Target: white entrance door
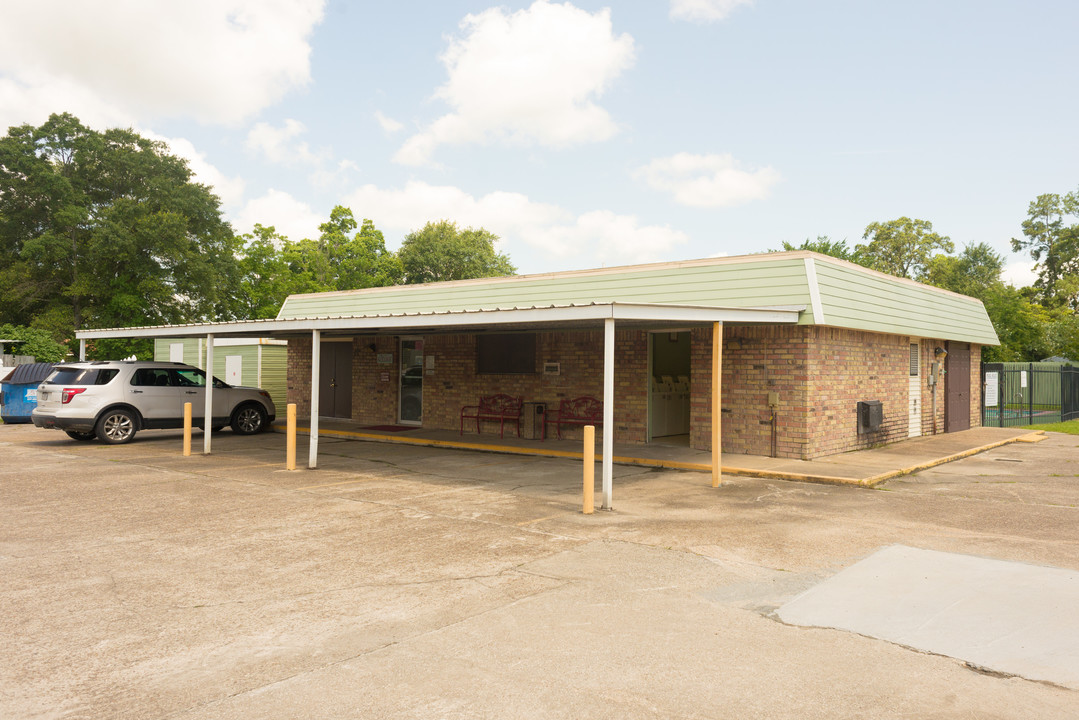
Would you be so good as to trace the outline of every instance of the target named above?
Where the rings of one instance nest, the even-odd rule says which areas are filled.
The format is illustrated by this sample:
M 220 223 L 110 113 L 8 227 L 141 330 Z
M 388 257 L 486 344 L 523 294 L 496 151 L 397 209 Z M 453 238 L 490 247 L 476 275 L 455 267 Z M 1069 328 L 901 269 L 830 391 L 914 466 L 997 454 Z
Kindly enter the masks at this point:
M 921 402 L 920 343 L 912 340 L 909 347 L 909 406 L 908 437 L 917 437 L 921 435 Z
M 176 362 L 180 363 L 184 362 L 184 345 L 181 341 L 180 343 L 170 343 L 169 348 L 169 356 L 170 362 Z
M 225 357 L 225 374 L 224 381 L 230 385 L 242 385 L 242 356 L 230 355 Z

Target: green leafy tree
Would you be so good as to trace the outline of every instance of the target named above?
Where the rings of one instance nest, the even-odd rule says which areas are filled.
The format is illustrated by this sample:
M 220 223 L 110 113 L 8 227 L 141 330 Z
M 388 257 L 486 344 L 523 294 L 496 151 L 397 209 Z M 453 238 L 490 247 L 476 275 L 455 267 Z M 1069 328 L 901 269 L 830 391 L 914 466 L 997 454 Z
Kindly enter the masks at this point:
M 68 353 L 68 348 L 64 345 L 55 341 L 49 332 L 40 329 L 8 324 L 0 325 L 0 339 L 17 341 L 12 345 L 5 345 L 7 353 L 34 356 L 38 362 L 61 362 Z
M 444 220 L 437 222 L 429 222 L 421 229 L 406 236 L 398 252 L 405 282 L 410 284 L 463 279 L 512 275 L 517 271 L 508 256 L 497 252 L 494 245 L 499 238 L 488 230 L 467 228 L 461 231 L 454 222 Z
M 289 240 L 277 233 L 272 225 L 268 227 L 256 223 L 253 233 L 242 235 L 243 246 L 238 257 L 241 277 L 240 288 L 241 316 L 250 319 L 271 318 L 276 317 L 282 303 L 291 291 L 292 286 L 290 269 L 282 254 L 281 250 Z
M 938 254 L 930 258 L 921 279 L 925 283 L 983 300 L 990 294 L 999 291 L 1003 284 L 1000 278 L 1004 265 L 1003 257 L 997 253 L 986 243 L 968 244 L 957 256 Z
M 1022 222 L 1023 239 L 1012 238 L 1011 243 L 1014 252 L 1027 251 L 1035 261 L 1038 278 L 1034 285 L 1042 302 L 1051 307 L 1067 303 L 1074 308 L 1079 306 L 1079 298 L 1074 294 L 1061 293 L 1060 280 L 1069 275 L 1079 275 L 1079 223 L 1068 224 L 1068 218 L 1079 219 L 1079 190 L 1064 195 L 1054 194 L 1039 195 L 1029 206 L 1027 219 Z
M 238 245 L 228 225 L 220 218 L 219 201 L 206 186 L 195 183 L 185 161 L 170 154 L 166 146 L 125 129 L 90 130 L 69 114 L 53 115 L 41 127 L 15 126 L 0 141 L 0 281 L 5 291 L 0 299 L 0 321 L 28 324 L 39 316 L 59 338 L 85 326 L 125 326 L 228 319 L 236 315 L 234 292 L 239 276 L 235 255 Z
M 286 242 L 280 254 L 290 273 L 288 286 L 291 293 L 345 290 L 390 285 L 400 282 L 402 271 L 396 256 L 385 247 L 384 236 L 369 219 L 365 219 L 358 225 L 350 209 L 338 205 L 331 211 L 330 220 L 320 225 L 320 237 L 316 240 L 304 239 L 297 242 Z
M 954 245 L 948 237 L 932 232 L 932 225 L 929 221 L 902 217 L 895 220 L 884 222 L 873 222 L 866 227 L 863 239 L 870 241 L 863 245 L 857 245 L 854 252 L 854 261 L 876 270 L 898 276 L 918 280 L 922 278 L 932 257 L 938 251 L 954 253 Z
M 819 236 L 814 240 L 807 239 L 800 245 L 796 246 L 788 241 L 782 241 L 782 251 L 811 251 L 849 261 L 854 261 L 853 252 L 848 246 L 846 240 L 833 241 L 827 236 Z

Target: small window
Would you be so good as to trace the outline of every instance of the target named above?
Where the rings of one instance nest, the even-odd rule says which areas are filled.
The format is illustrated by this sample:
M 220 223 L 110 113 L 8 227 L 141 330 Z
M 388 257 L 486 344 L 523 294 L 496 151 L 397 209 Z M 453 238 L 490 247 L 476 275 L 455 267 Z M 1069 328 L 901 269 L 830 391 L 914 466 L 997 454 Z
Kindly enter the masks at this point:
M 909 373 L 911 377 L 917 377 L 919 374 L 920 363 L 919 346 L 917 343 L 910 343 Z
M 514 334 L 478 335 L 476 344 L 477 356 L 477 374 L 536 374 L 536 335 L 531 333 Z

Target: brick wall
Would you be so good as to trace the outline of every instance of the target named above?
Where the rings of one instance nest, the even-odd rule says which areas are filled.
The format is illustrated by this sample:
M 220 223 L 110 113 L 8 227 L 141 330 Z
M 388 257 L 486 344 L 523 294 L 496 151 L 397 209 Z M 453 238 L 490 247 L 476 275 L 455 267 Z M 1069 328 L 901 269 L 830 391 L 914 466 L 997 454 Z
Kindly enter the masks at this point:
M 434 368 L 424 375 L 424 428 L 460 428 L 460 411 L 463 406 L 476 404 L 480 396 L 501 393 L 522 397 L 525 402 L 543 402 L 553 412 L 562 398 L 571 399 L 584 395 L 603 398 L 603 333 L 599 331 L 537 332 L 536 372 L 532 374 L 475 374 L 475 335 L 436 335 L 425 338 L 425 356 L 434 356 Z M 627 442 L 644 442 L 646 429 L 647 387 L 647 336 L 641 331 L 618 331 L 615 335 L 615 392 L 618 399 L 615 406 L 615 425 L 618 439 Z M 559 375 L 543 374 L 544 362 L 559 363 Z M 580 437 L 580 429 L 565 428 L 563 437 Z M 484 432 L 491 432 L 497 425 L 485 425 Z
M 287 403 L 296 404 L 298 419 L 310 415 L 310 400 L 311 356 L 312 344 L 310 336 L 303 338 L 290 338 L 287 347 Z M 279 409 L 278 416 L 285 416 Z
M 768 404 L 768 392 L 778 393 L 776 413 L 776 455 L 784 457 L 801 457 L 805 455 L 806 433 L 805 429 L 808 344 L 804 328 L 784 326 L 734 327 L 729 325 L 723 329 L 723 347 L 721 387 L 722 420 L 721 427 L 723 452 L 763 455 L 771 455 L 772 414 Z M 711 447 L 712 328 L 700 328 L 691 333 L 691 393 L 690 442 L 692 447 L 707 450 Z
M 971 389 L 970 396 L 970 424 L 971 428 L 981 427 L 982 423 L 981 411 L 982 403 L 981 364 L 981 346 L 971 343 L 970 364 Z
M 724 327 L 722 394 L 722 443 L 724 452 L 773 455 L 773 419 L 767 394 L 776 393 L 774 454 L 779 457 L 812 458 L 904 439 L 909 435 L 909 341 L 906 337 L 822 327 L 780 326 Z M 478 396 L 499 393 L 522 396 L 526 402 L 545 402 L 552 411 L 560 399 L 589 395 L 602 398 L 603 331 L 538 332 L 535 374 L 476 375 L 475 334 L 425 336 L 424 428 L 457 430 L 461 406 L 476 404 Z M 392 424 L 398 418 L 398 338 L 370 336 L 353 339 L 353 420 L 361 424 Z M 617 441 L 643 443 L 647 438 L 648 376 L 648 334 L 642 330 L 616 331 L 615 419 Z M 709 450 L 711 427 L 711 328 L 698 328 L 691 332 L 690 445 L 695 448 Z M 288 401 L 296 403 L 301 417 L 310 412 L 310 338 L 291 339 L 288 346 Z M 939 340 L 921 340 L 921 434 L 932 434 L 932 395 L 927 380 Z M 885 419 L 879 433 L 857 434 L 857 401 L 881 400 Z M 980 346 L 971 346 L 971 426 L 980 423 Z M 937 389 L 937 431 L 943 432 L 944 382 Z M 544 362 L 560 363 L 558 375 L 544 375 Z M 392 355 L 392 364 L 377 364 L 378 355 Z M 567 429 L 566 437 L 580 437 L 580 429 Z M 498 426 L 485 425 L 484 433 L 494 432 Z

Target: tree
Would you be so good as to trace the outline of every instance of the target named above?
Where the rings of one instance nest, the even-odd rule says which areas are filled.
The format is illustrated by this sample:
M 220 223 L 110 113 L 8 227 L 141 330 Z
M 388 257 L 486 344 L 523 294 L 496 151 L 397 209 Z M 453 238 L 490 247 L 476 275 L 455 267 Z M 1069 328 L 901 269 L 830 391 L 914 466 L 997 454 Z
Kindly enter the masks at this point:
M 256 223 L 253 233 L 241 236 L 244 243 L 238 258 L 241 278 L 240 289 L 240 316 L 246 319 L 272 318 L 276 316 L 284 300 L 292 290 L 292 278 L 288 264 L 282 256 L 281 249 L 289 240 L 277 233 L 273 226 L 266 227 Z
M 0 339 L 16 341 L 14 345 L 8 346 L 6 351 L 15 354 L 34 356 L 38 362 L 61 362 L 68 353 L 68 348 L 54 340 L 47 331 L 27 327 L 5 324 L 0 326 Z
M 935 251 L 954 252 L 954 245 L 948 237 L 932 232 L 932 224 L 928 221 L 902 217 L 895 220 L 884 222 L 873 222 L 866 227 L 863 239 L 869 240 L 868 244 L 856 246 L 854 253 L 856 262 L 876 270 L 898 276 L 918 280 L 922 278 Z
M 494 245 L 499 238 L 488 230 L 467 228 L 461 231 L 454 222 L 443 220 L 438 222 L 429 222 L 421 230 L 411 233 L 405 237 L 398 254 L 406 283 L 421 283 L 451 280 L 512 275 L 517 271 L 507 255 L 496 252 Z
M 1003 284 L 1000 278 L 1004 265 L 1003 257 L 997 253 L 986 243 L 969 244 L 956 256 L 937 254 L 929 259 L 922 277 L 922 282 L 983 300 L 992 293 L 999 292 Z
M 1079 218 L 1079 190 L 1064 195 L 1052 194 L 1039 195 L 1028 207 L 1028 218 L 1022 222 L 1023 239 L 1012 238 L 1011 243 L 1013 251 L 1018 252 L 1026 249 L 1037 264 L 1038 279 L 1033 286 L 1039 291 L 1039 299 L 1048 306 L 1056 306 L 1067 303 L 1073 307 L 1079 306 L 1079 299 L 1073 294 L 1066 296 L 1059 292 L 1059 282 L 1064 276 L 1079 274 L 1079 224 L 1066 225 L 1065 220 L 1068 216 Z
M 386 249 L 383 235 L 368 218 L 358 226 L 350 209 L 342 206 L 335 206 L 331 212 L 329 221 L 321 224 L 319 240 L 304 239 L 297 242 L 286 242 L 280 254 L 290 273 L 289 292 L 318 292 L 392 285 L 400 280 L 402 271 L 395 255 Z
M 219 201 L 206 186 L 192 182 L 187 162 L 170 154 L 166 146 L 125 129 L 90 130 L 69 114 L 53 115 L 40 127 L 14 126 L 0 141 L 0 281 L 5 289 L 0 304 L 0 319 L 25 325 L 39 318 L 61 337 L 86 325 L 105 326 L 153 325 L 235 317 L 234 288 L 238 281 L 237 244 L 229 226 L 220 218 Z
M 846 240 L 834 241 L 827 236 L 819 236 L 814 240 L 806 239 L 801 245 L 796 246 L 786 240 L 782 242 L 782 251 L 794 251 L 803 250 L 816 252 L 843 260 L 853 261 L 853 252 L 848 246 Z

